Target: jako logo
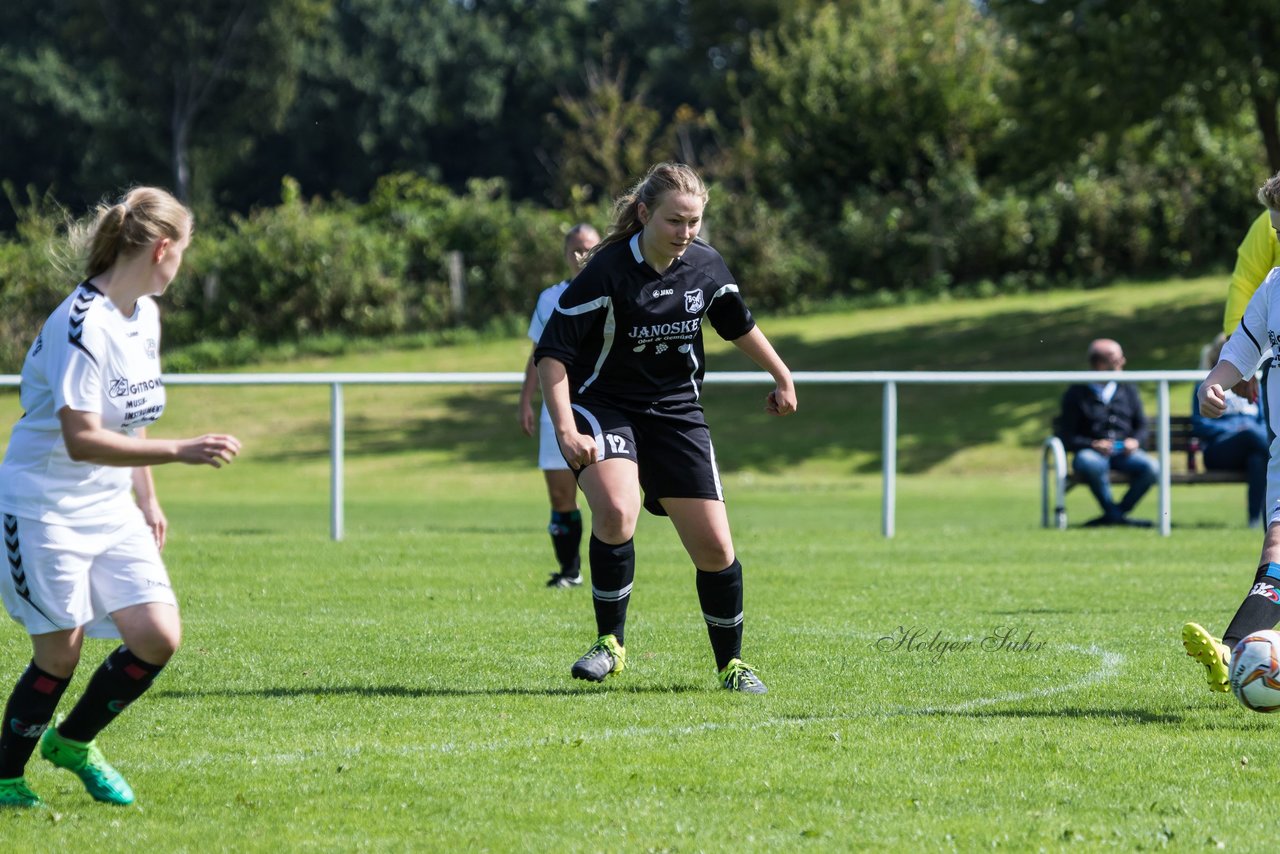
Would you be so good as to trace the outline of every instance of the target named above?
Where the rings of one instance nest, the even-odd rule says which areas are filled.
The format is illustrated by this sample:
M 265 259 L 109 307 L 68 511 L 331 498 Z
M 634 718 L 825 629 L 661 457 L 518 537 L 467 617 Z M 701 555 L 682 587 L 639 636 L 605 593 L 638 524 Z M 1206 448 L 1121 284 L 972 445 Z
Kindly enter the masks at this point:
M 652 293 L 652 298 L 658 298 L 664 296 L 668 296 L 673 295 L 674 292 L 673 289 L 655 289 Z

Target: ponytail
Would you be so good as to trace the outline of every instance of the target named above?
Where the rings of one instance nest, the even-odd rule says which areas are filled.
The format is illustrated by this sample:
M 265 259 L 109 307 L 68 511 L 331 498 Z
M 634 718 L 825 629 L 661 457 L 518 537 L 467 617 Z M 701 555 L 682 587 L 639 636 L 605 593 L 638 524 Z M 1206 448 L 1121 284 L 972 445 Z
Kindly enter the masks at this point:
M 190 229 L 193 221 L 191 211 L 165 190 L 152 187 L 136 187 L 124 195 L 119 202 L 112 204 L 100 203 L 94 213 L 69 227 L 69 238 L 73 254 L 82 259 L 86 278 L 91 278 L 107 271 L 122 257 L 140 251 L 159 239 L 181 240 Z

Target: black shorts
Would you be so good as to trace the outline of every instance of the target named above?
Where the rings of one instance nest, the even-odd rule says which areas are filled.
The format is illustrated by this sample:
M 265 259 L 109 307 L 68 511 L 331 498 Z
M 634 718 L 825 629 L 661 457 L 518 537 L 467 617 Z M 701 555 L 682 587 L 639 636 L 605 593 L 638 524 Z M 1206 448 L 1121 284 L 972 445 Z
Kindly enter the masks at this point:
M 637 463 L 640 486 L 644 493 L 644 508 L 656 515 L 667 516 L 658 500 L 665 498 L 699 498 L 723 501 L 723 493 L 709 430 L 700 407 L 695 404 L 670 410 L 629 411 L 588 400 L 572 404 L 577 426 L 582 433 L 595 437 L 598 460 L 625 458 Z

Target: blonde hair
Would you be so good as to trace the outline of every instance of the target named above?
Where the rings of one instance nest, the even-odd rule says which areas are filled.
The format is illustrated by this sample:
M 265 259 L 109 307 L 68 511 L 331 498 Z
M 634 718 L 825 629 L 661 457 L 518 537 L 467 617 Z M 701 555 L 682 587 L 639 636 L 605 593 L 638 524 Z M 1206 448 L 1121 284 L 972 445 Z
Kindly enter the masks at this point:
M 69 227 L 69 238 L 72 255 L 82 263 L 86 278 L 97 276 L 111 268 L 120 257 L 132 254 L 163 238 L 180 241 L 194 224 L 191 211 L 168 192 L 159 187 L 134 187 L 114 203 L 101 202 L 92 214 Z
M 1280 172 L 1268 179 L 1257 191 L 1257 200 L 1270 210 L 1280 210 Z
M 600 244 L 596 246 L 596 251 L 610 244 L 627 240 L 644 228 L 639 219 L 638 207 L 641 202 L 651 211 L 658 207 L 665 196 L 671 193 L 681 193 L 699 197 L 705 205 L 709 197 L 707 189 L 697 172 L 683 163 L 660 162 L 651 167 L 645 177 L 615 201 L 612 219 L 606 235 Z

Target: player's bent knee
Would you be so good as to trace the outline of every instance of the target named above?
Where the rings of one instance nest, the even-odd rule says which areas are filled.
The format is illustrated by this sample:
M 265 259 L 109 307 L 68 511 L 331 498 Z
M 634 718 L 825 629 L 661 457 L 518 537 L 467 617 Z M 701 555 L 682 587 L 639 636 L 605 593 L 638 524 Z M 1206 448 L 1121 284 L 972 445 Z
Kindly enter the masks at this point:
M 621 544 L 633 538 L 636 526 L 634 518 L 628 525 L 624 520 L 617 520 L 616 524 L 606 520 L 599 520 L 593 513 L 592 522 L 592 533 L 597 539 L 610 544 Z
M 138 657 L 150 664 L 163 665 L 175 654 L 181 643 L 181 621 L 175 608 L 152 605 L 148 606 L 138 606 L 138 610 L 127 609 L 116 616 L 117 625 L 121 632 L 123 643 Z
M 732 566 L 735 560 L 735 556 L 732 549 L 725 550 L 718 549 L 714 550 L 700 550 L 698 554 L 691 554 L 695 567 L 702 571 L 718 573 Z
M 36 653 L 33 657 L 34 664 L 41 670 L 53 676 L 63 679 L 69 678 L 74 672 L 79 664 L 80 656 L 79 649 L 72 651 L 60 651 L 56 652 L 44 651 Z
M 592 507 L 592 531 L 600 539 L 610 542 L 623 542 L 633 537 L 638 519 L 638 510 L 618 504 L 610 503 L 602 507 Z
M 181 642 L 180 633 L 157 632 L 153 634 L 146 634 L 133 638 L 132 642 L 125 644 L 136 656 L 149 664 L 158 665 L 165 665 L 176 652 Z

